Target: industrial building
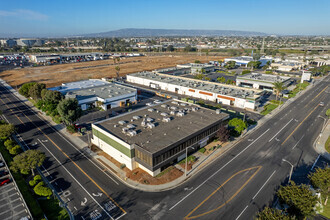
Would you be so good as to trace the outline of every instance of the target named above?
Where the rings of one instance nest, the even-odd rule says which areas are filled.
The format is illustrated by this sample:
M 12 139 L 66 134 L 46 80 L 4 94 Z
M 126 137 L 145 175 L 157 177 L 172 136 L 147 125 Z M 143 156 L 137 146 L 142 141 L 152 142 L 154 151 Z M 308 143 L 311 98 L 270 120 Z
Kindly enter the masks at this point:
M 111 118 L 92 124 L 92 143 L 97 146 L 120 163 L 125 165 L 128 169 L 132 170 L 136 168 L 140 168 L 154 177 L 170 165 L 185 158 L 186 148 L 196 150 L 206 145 L 214 137 L 223 121 L 229 118 L 227 114 L 218 112 L 208 109 L 197 107 L 196 105 L 176 100 L 169 100 L 166 102 L 151 106 Z
M 45 42 L 45 40 L 39 39 L 28 39 L 20 38 L 22 39 L 17 39 L 16 41 L 18 46 L 24 46 L 28 47 L 37 46 L 42 46 Z
M 280 61 L 281 62 L 277 62 L 271 63 L 271 68 L 274 69 L 281 71 L 288 72 L 295 70 L 300 70 L 304 68 L 305 64 L 303 63 L 296 62 L 292 62 Z
M 236 85 L 241 87 L 245 87 L 257 89 L 272 91 L 274 86 L 273 83 L 278 82 L 283 82 L 284 86 L 288 86 L 292 82 L 290 77 L 286 77 L 277 75 L 273 75 L 257 73 L 251 73 L 246 75 L 238 76 L 236 78 Z
M 225 85 L 218 83 L 213 82 L 209 82 L 177 76 L 170 76 L 166 74 L 162 74 L 150 72 L 141 72 L 137 73 L 126 75 L 128 82 L 145 86 L 155 89 L 159 89 L 170 92 L 193 97 L 195 98 L 207 100 L 228 105 L 232 105 L 241 108 L 245 108 L 253 110 L 258 106 L 261 95 L 260 91 L 254 89 L 242 88 L 238 88 L 235 86 Z
M 251 56 L 241 56 L 239 57 L 225 58 L 224 61 L 226 63 L 230 61 L 235 61 L 237 66 L 241 66 L 246 67 L 249 62 L 254 61 L 253 57 Z M 261 57 L 258 61 L 262 62 L 261 63 L 261 67 L 267 64 L 267 62 L 272 62 L 272 58 L 266 57 Z
M 75 98 L 78 100 L 78 104 L 82 110 L 86 110 L 89 108 L 97 107 L 101 107 L 104 111 L 115 107 L 119 107 L 128 105 L 137 102 L 137 90 L 133 88 L 121 85 L 114 83 L 110 83 L 106 81 L 95 79 L 81 81 L 68 83 L 63 83 L 62 86 L 50 88 L 50 90 L 60 91 L 67 98 Z
M 195 74 L 202 73 L 202 68 L 205 72 L 206 73 L 213 72 L 215 69 L 215 65 L 212 65 L 207 63 L 201 64 L 203 63 L 189 63 L 187 64 L 181 64 L 177 65 L 177 68 L 190 68 L 190 70 L 191 74 Z

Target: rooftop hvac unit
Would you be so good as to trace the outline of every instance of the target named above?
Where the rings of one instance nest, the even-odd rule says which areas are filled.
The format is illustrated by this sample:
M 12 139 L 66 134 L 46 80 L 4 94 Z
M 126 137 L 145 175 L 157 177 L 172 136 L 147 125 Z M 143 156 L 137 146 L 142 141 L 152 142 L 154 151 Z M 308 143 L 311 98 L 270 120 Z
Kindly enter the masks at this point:
M 118 127 L 117 123 L 116 125 L 115 123 L 114 128 Z
M 155 110 L 151 108 L 148 109 L 149 112 L 153 112 Z
M 129 128 L 124 127 L 123 129 L 122 127 L 122 132 L 125 133 L 129 131 Z
M 182 117 L 184 116 L 184 112 L 179 112 L 178 111 L 177 116 Z
M 178 102 L 177 101 L 173 101 L 170 103 L 174 104 L 178 104 Z
M 144 119 L 141 123 L 141 126 L 146 126 L 146 121 Z
M 174 106 L 171 106 L 170 109 L 173 110 L 177 110 L 178 108 Z
M 141 118 L 140 116 L 133 116 L 132 118 L 135 120 L 137 120 Z
M 184 103 L 180 103 L 181 106 L 186 106 L 186 104 Z
M 171 111 L 170 113 L 171 115 L 175 115 L 176 113 L 176 111 Z
M 220 114 L 221 113 L 221 109 L 216 109 L 216 114 Z
M 118 124 L 123 125 L 127 122 L 122 120 L 118 122 Z
M 167 108 L 169 106 L 165 104 L 162 104 L 161 107 L 163 108 Z
M 127 132 L 127 135 L 133 137 L 131 136 L 136 136 L 137 134 L 138 133 L 134 130 L 131 130 Z
M 129 124 L 128 123 L 127 128 L 132 129 L 136 127 L 137 126 L 133 124 Z
M 172 120 L 168 117 L 165 117 L 165 119 L 164 117 L 162 121 L 165 122 L 170 122 Z
M 155 119 L 149 117 L 145 120 L 147 120 L 147 122 L 153 122 L 154 120 Z
M 168 113 L 164 112 L 163 111 L 160 115 L 165 117 L 168 116 Z
M 155 124 L 149 122 L 148 124 L 147 122 L 147 127 L 151 129 L 155 127 Z
M 192 107 L 192 111 L 197 111 L 198 109 L 198 107 Z

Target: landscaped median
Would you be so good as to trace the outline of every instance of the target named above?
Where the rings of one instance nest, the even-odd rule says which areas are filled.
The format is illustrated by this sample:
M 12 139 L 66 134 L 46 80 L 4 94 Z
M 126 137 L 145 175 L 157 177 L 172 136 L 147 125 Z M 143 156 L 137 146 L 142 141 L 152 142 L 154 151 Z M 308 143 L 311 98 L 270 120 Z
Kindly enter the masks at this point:
M 267 115 L 268 114 L 275 109 L 280 105 L 284 103 L 281 100 L 281 102 L 277 100 L 271 100 L 270 103 L 266 104 L 264 107 L 263 111 L 261 111 L 262 116 L 263 115 Z

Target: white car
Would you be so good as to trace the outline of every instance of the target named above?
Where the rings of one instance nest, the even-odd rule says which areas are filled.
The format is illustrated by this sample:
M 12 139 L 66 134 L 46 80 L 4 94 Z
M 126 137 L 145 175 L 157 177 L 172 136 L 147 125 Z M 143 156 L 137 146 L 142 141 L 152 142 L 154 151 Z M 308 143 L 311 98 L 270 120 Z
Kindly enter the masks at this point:
M 159 104 L 163 102 L 159 100 L 155 100 L 154 102 L 155 104 Z
M 147 106 L 151 106 L 153 104 L 149 102 L 150 103 L 146 103 Z
M 322 106 L 324 106 L 324 102 L 320 102 L 319 105 L 320 106 L 324 107 Z

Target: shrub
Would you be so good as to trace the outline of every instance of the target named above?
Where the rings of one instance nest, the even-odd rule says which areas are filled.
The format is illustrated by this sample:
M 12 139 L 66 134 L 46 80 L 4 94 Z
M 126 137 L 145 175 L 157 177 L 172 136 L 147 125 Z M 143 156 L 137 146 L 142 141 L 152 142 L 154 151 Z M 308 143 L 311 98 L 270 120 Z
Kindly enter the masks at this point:
M 120 167 L 122 169 L 124 169 L 126 166 L 126 164 L 121 164 Z
M 66 128 L 69 133 L 75 133 L 76 131 L 76 127 L 75 129 L 74 125 L 68 125 Z
M 10 150 L 9 148 L 9 153 L 12 155 L 16 155 L 20 153 L 22 149 L 21 148 L 19 145 L 17 145 L 13 146 Z
M 44 182 L 40 182 L 34 187 L 34 191 L 37 195 L 42 196 L 44 196 L 48 198 L 49 199 L 52 194 L 52 190 L 49 188 L 44 186 Z
M 326 112 L 326 116 L 330 117 L 330 110 L 329 108 Z
M 29 185 L 33 187 L 34 186 L 43 179 L 41 177 L 40 175 L 37 175 L 33 178 L 34 179 L 29 181 Z
M 243 70 L 242 73 L 242 75 L 244 75 L 252 72 L 249 70 Z
M 4 143 L 5 146 L 7 150 L 11 149 L 16 143 L 16 142 L 10 139 L 7 139 Z
M 29 92 L 30 88 L 36 84 L 36 82 L 30 82 L 32 83 L 27 83 L 23 84 L 21 88 L 19 89 L 19 93 L 24 96 L 27 97 L 29 96 Z
M 200 148 L 198 151 L 201 153 L 205 153 L 206 149 L 204 148 Z

